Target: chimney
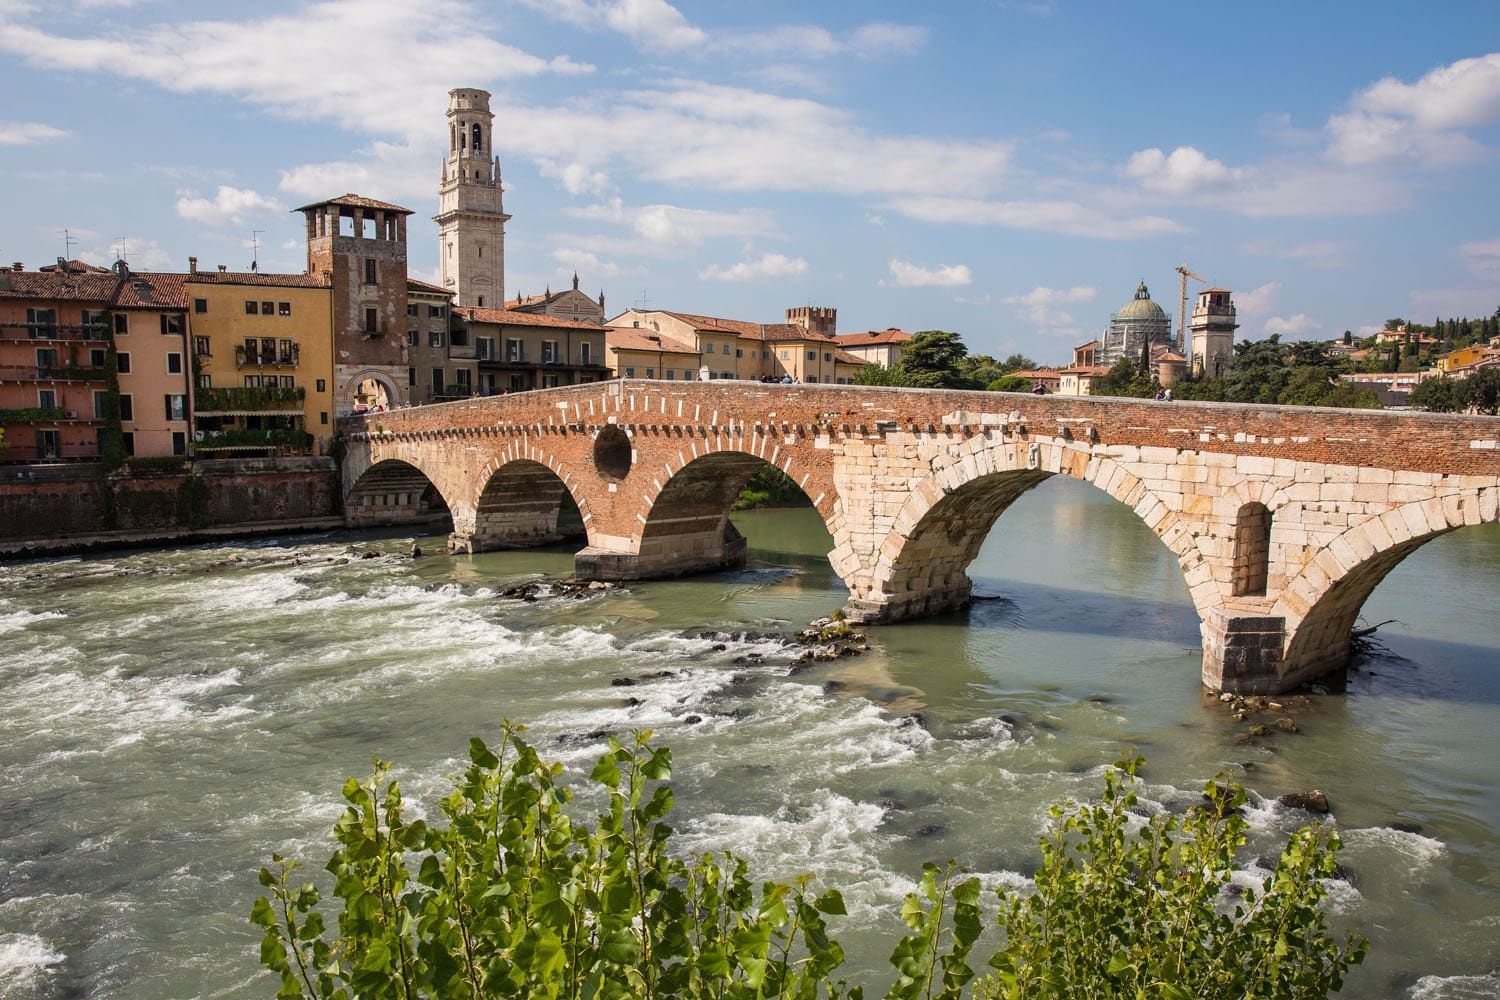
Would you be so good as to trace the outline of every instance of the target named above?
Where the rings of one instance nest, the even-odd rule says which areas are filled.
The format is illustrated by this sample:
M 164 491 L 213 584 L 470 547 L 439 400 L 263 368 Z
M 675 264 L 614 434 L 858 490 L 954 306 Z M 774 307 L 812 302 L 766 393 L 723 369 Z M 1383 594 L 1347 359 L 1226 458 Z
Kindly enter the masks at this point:
M 61 256 L 57 257 L 57 265 L 59 270 L 65 272 L 68 270 L 67 266 L 67 262 L 64 257 Z
M 188 256 L 189 274 L 197 274 L 198 269 L 197 267 L 198 261 L 196 256 Z
M 15 272 L 22 272 L 24 269 L 24 264 L 20 261 L 15 261 L 10 268 Z
M 218 272 L 222 274 L 227 273 L 227 265 L 220 264 L 218 267 Z

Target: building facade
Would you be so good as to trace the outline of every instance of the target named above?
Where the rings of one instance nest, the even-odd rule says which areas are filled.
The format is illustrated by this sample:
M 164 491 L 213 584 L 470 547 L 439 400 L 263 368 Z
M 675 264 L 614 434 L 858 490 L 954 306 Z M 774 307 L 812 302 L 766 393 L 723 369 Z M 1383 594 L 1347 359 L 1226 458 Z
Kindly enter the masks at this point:
M 486 395 L 556 387 L 602 381 L 611 375 L 606 363 L 605 330 L 598 325 L 543 315 L 509 310 L 453 307 L 454 327 L 475 349 L 477 373 L 477 394 Z
M 523 312 L 534 313 L 569 319 L 576 322 L 590 322 L 603 327 L 605 315 L 605 298 L 602 290 L 596 300 L 580 291 L 578 275 L 574 272 L 571 289 L 555 293 L 548 290 L 541 295 L 527 297 L 523 296 L 507 301 L 506 308 Z
M 439 226 L 440 285 L 452 293 L 458 306 L 500 308 L 505 305 L 504 228 L 510 217 L 504 213 L 500 163 L 492 145 L 493 115 L 489 109 L 490 94 L 483 90 L 463 88 L 450 91 L 450 104 L 446 114 L 450 147 L 441 171 L 439 211 L 434 220 Z
M 873 364 L 889 369 L 899 362 L 905 344 L 911 340 L 912 334 L 897 328 L 889 328 L 879 331 L 867 331 L 835 335 L 834 339 L 841 349 L 858 358 L 865 364 Z
M 648 330 L 625 327 L 606 329 L 606 355 L 607 363 L 615 377 L 675 380 L 693 380 L 697 378 L 702 357 L 696 348 Z
M 118 391 L 118 406 L 124 454 L 133 458 L 188 454 L 192 405 L 190 386 L 192 359 L 188 337 L 188 301 L 184 273 L 135 272 L 122 262 L 116 265 L 117 286 L 111 303 Z
M 473 394 L 478 383 L 476 355 L 466 325 L 453 323 L 450 314 L 452 293 L 443 288 L 408 278 L 407 287 L 407 323 L 408 399 L 414 405 L 465 397 Z
M 1191 369 L 1195 377 L 1221 377 L 1229 373 L 1233 359 L 1233 336 L 1237 325 L 1235 308 L 1230 290 L 1219 288 L 1211 288 L 1199 293 L 1190 321 L 1190 347 Z
M 833 336 L 837 310 L 825 307 L 797 307 L 786 310 L 786 322 L 768 324 L 663 310 L 630 309 L 610 321 L 610 328 L 649 331 L 684 348 L 696 350 L 700 360 L 693 379 L 779 380 L 785 378 L 804 383 L 850 384 L 866 362 L 841 348 Z

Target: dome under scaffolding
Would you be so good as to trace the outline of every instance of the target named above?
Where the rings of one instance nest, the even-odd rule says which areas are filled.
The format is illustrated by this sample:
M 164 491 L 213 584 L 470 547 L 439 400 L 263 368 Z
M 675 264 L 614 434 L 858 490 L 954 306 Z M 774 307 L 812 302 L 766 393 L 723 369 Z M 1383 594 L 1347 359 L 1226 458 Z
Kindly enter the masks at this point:
M 1170 319 L 1163 309 L 1151 299 L 1147 285 L 1142 281 L 1137 287 L 1134 297 L 1113 314 L 1108 329 L 1101 340 L 1098 363 L 1102 365 L 1114 365 L 1121 357 L 1138 358 L 1146 341 L 1175 349 Z

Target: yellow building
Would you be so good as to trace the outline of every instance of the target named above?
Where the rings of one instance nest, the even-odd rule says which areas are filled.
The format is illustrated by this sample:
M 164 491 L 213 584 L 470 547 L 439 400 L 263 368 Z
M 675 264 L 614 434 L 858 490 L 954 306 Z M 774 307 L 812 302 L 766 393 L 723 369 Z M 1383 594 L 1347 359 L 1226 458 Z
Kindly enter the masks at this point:
M 617 377 L 674 380 L 696 380 L 702 356 L 695 346 L 679 342 L 655 332 L 627 327 L 605 329 L 606 363 Z
M 1471 345 L 1438 357 L 1435 362 L 1438 371 L 1444 375 L 1451 375 L 1476 363 L 1488 355 L 1493 353 L 1494 349 L 1486 345 Z
M 186 455 L 190 436 L 188 383 L 190 360 L 186 338 L 188 305 L 183 274 L 132 272 L 121 262 L 114 271 L 120 280 L 111 302 L 116 351 L 122 442 L 127 457 L 151 457 Z
M 188 299 L 194 382 L 194 452 L 207 457 L 226 457 L 249 452 L 306 451 L 326 453 L 334 432 L 332 293 L 323 275 L 216 272 L 197 272 L 195 262 L 183 285 Z
M 786 322 L 770 324 L 662 310 L 630 309 L 609 323 L 612 328 L 644 330 L 699 351 L 696 379 L 778 380 L 785 378 L 804 383 L 850 384 L 865 362 L 841 348 L 832 336 L 837 311 L 820 307 L 800 307 L 786 310 Z

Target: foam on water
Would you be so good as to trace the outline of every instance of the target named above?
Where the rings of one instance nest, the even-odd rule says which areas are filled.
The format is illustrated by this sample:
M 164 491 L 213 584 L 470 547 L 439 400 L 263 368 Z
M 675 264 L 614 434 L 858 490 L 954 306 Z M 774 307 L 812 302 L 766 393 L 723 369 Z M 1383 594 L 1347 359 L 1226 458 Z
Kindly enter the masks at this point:
M 26 631 L 37 623 L 66 618 L 62 612 L 55 611 L 33 612 L 25 609 L 0 614 L 0 636 Z
M 52 968 L 66 960 L 65 955 L 53 949 L 46 940 L 36 934 L 13 933 L 0 935 L 0 986 L 6 996 L 12 995 L 12 990 L 35 986 Z
M 1408 994 L 1409 1000 L 1491 1000 L 1500 995 L 1500 972 L 1487 975 L 1455 976 L 1446 977 L 1434 976 L 1424 976 L 1414 984 Z
M 1392 853 L 1406 860 L 1410 867 L 1423 866 L 1433 863 L 1447 851 L 1443 842 L 1420 834 L 1383 827 L 1350 829 L 1342 834 L 1346 850 L 1355 856 L 1370 853 L 1382 855 L 1388 858 Z

